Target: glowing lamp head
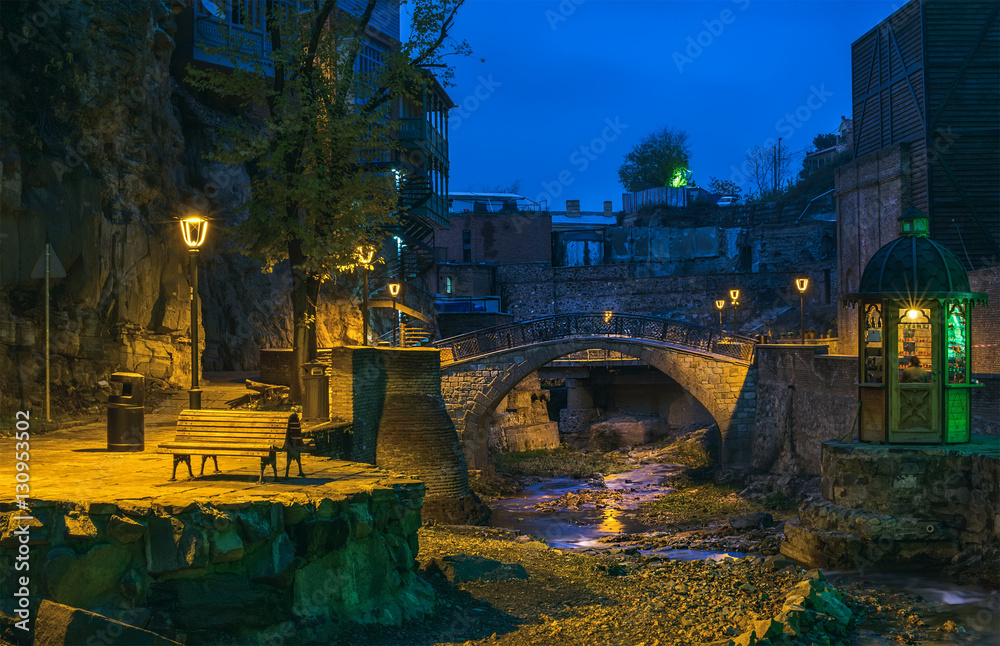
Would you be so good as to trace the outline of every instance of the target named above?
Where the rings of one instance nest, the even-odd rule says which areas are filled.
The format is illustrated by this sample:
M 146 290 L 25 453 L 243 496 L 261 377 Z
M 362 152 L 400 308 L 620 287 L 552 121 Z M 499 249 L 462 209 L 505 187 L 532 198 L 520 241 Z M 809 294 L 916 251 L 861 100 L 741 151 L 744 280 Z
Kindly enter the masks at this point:
M 401 284 L 393 282 L 388 284 L 388 288 L 391 296 L 394 298 L 398 296 L 401 288 Z
M 181 228 L 184 241 L 189 248 L 195 249 L 201 246 L 204 242 L 206 237 L 208 225 L 208 220 L 199 216 L 191 216 L 180 221 Z
M 373 246 L 362 247 L 364 246 L 358 246 L 356 250 L 356 257 L 360 265 L 367 265 L 371 264 L 373 258 L 376 250 Z
M 608 324 L 611 320 L 614 312 L 609 310 L 604 312 L 604 322 Z
M 796 278 L 796 286 L 799 291 L 804 293 L 808 287 L 809 282 L 809 278 Z
M 907 318 L 914 320 L 920 317 L 920 313 L 918 310 L 914 309 L 910 309 L 906 314 Z
M 739 300 L 740 292 L 738 289 L 731 289 L 729 293 L 731 299 L 734 303 Z
M 720 310 L 724 309 L 725 304 L 725 299 L 715 300 L 715 306 Z

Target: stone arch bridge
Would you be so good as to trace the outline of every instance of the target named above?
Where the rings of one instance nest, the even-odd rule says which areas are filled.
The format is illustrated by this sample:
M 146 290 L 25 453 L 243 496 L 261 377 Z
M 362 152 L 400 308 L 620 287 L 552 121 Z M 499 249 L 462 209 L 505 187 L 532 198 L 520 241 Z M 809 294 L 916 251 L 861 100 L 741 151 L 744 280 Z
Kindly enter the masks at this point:
M 724 466 L 749 464 L 756 399 L 755 392 L 756 371 L 753 366 L 755 342 L 751 339 L 688 323 L 640 315 L 605 312 L 561 314 L 495 327 L 441 340 L 434 345 L 441 349 L 442 391 L 448 411 L 460 436 L 469 468 L 480 469 L 486 467 L 489 422 L 499 402 L 525 377 L 557 358 L 575 352 L 594 348 L 616 351 L 642 360 L 672 378 L 696 398 L 710 413 L 718 425 L 722 443 L 721 458 Z

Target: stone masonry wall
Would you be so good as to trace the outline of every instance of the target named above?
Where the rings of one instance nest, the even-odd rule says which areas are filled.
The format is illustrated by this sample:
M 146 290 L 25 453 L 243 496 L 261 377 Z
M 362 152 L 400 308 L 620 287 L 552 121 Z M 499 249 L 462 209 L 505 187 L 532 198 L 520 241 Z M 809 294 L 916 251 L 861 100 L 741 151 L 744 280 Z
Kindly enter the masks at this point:
M 307 433 L 325 455 L 342 459 L 365 462 L 408 475 L 426 484 L 424 516 L 442 522 L 473 524 L 488 522 L 489 510 L 469 488 L 466 464 L 455 427 L 447 411 L 441 393 L 441 351 L 431 348 L 406 348 L 338 347 L 319 351 L 318 358 L 329 366 L 331 424 Z
M 878 249 L 898 237 L 898 217 L 911 203 L 910 147 L 908 143 L 900 143 L 864 156 L 835 170 L 838 233 L 837 240 L 837 272 L 841 295 L 856 292 L 866 264 Z M 857 354 L 857 308 L 841 309 L 838 319 L 839 351 L 846 354 Z
M 409 349 L 377 350 L 385 370 L 384 398 L 378 428 L 378 446 L 376 460 L 378 466 L 397 471 L 424 481 L 428 498 L 461 498 L 469 494 L 466 465 L 454 426 L 447 412 L 441 394 L 440 351 L 428 348 L 407 348 Z M 371 357 L 357 353 L 357 357 L 365 356 L 365 362 L 359 365 L 356 358 L 356 370 L 364 370 Z
M 989 305 L 985 307 L 977 307 L 972 309 L 972 322 L 971 339 L 974 346 L 972 353 L 972 373 L 1000 373 L 1000 266 L 969 272 L 970 284 L 972 292 L 981 292 L 989 294 Z
M 849 432 L 857 409 L 857 357 L 827 355 L 824 346 L 757 345 L 757 404 L 753 438 L 752 465 L 754 469 L 775 474 L 807 477 L 819 475 L 822 442 L 841 438 Z
M 351 436 L 347 442 L 349 447 L 344 458 L 375 465 L 377 457 L 377 440 L 388 378 L 383 351 L 375 348 L 359 347 L 338 347 L 318 351 L 317 358 L 329 366 L 329 394 L 331 419 L 351 424 Z
M 896 450 L 889 446 L 874 446 L 854 447 L 850 445 L 829 444 L 823 450 L 823 498 L 831 503 L 843 508 L 940 521 L 940 531 L 949 530 L 956 533 L 963 543 L 982 543 L 996 540 L 1000 534 L 1000 462 L 996 455 L 975 451 L 969 444 L 958 447 L 925 447 Z
M 127 502 L 83 503 L 32 500 L 30 555 L 31 588 L 42 598 L 103 614 L 186 643 L 203 643 L 222 638 L 248 643 L 269 643 L 294 621 L 327 618 L 340 622 L 400 624 L 404 620 L 419 619 L 432 610 L 434 591 L 417 574 L 418 530 L 421 525 L 422 484 L 410 482 L 406 485 L 380 486 L 339 499 L 310 500 L 305 494 L 269 501 L 177 504 L 171 505 Z M 0 568 L 12 573 L 19 546 L 15 504 L 0 502 Z M 4 577 L 0 588 L 4 605 L 14 598 L 16 577 Z
M 497 266 L 497 281 L 500 291 L 508 296 L 508 309 L 517 321 L 555 314 L 580 311 L 611 311 L 645 314 L 687 321 L 718 328 L 718 314 L 713 301 L 728 294 L 731 288 L 739 287 L 741 294 L 738 314 L 741 330 L 754 326 L 775 327 L 772 332 L 799 330 L 799 297 L 794 285 L 795 277 L 809 277 L 812 293 L 806 304 L 806 325 L 824 331 L 836 317 L 837 304 L 834 298 L 827 305 L 823 292 L 826 278 L 822 266 L 815 265 L 793 270 L 758 273 L 723 273 L 642 277 L 639 264 L 555 268 L 539 263 Z M 787 330 L 778 328 L 773 317 L 775 312 L 787 312 Z M 732 311 L 727 305 L 723 327 L 732 330 Z M 746 318 L 755 311 L 768 313 L 755 319 Z M 837 288 L 835 281 L 830 288 L 835 292 Z

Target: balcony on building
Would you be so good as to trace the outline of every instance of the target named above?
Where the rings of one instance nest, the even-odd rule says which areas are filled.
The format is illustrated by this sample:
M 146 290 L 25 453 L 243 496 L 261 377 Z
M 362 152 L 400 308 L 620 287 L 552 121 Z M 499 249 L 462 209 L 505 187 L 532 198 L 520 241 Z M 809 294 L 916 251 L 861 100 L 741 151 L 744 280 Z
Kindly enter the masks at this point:
M 403 199 L 408 217 L 418 220 L 434 229 L 440 230 L 448 228 L 448 111 L 456 106 L 434 76 L 427 73 L 421 87 L 417 88 L 413 95 L 402 100 L 400 107 L 400 140 L 402 149 L 400 166 L 404 176 L 402 185 Z
M 269 64 L 271 45 L 265 26 L 266 0 L 194 0 L 176 16 L 177 31 L 175 37 L 176 46 L 172 62 L 175 73 L 180 72 L 189 64 L 227 68 L 233 68 L 233 62 L 228 58 L 212 53 L 212 49 L 228 45 L 225 29 L 232 30 L 244 53 L 261 61 L 265 74 L 273 75 L 273 67 Z M 280 10 L 291 13 L 300 11 L 300 2 L 296 0 L 274 0 Z

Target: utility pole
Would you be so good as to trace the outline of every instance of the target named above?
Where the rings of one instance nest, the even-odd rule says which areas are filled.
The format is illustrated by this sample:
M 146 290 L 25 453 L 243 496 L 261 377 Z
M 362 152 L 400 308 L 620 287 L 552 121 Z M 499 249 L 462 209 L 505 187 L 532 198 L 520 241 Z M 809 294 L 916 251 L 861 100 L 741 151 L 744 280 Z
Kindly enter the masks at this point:
M 779 137 L 774 151 L 773 162 L 773 191 L 776 198 L 780 184 L 780 179 L 779 175 L 781 166 L 780 155 L 781 157 L 781 137 Z

